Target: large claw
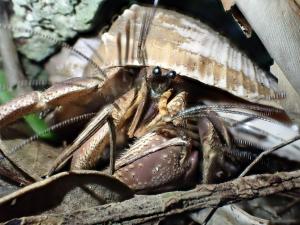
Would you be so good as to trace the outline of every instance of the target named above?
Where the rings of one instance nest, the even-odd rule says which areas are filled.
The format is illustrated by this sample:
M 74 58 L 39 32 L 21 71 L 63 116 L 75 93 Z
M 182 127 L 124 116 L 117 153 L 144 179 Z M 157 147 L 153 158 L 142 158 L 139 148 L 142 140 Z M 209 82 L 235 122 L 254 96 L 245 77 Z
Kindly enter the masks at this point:
M 175 138 L 171 138 L 159 133 L 156 132 L 152 133 L 148 133 L 139 139 L 130 147 L 128 151 L 117 160 L 116 165 L 116 173 L 113 175 L 133 189 L 140 192 L 158 192 L 188 186 L 195 182 L 195 177 L 198 160 L 198 152 L 191 152 L 191 144 L 190 142 L 177 137 Z
M 35 91 L 16 98 L 5 104 L 0 106 L 0 127 L 3 127 L 27 114 L 41 111 L 46 109 L 69 104 L 69 108 L 74 103 L 78 103 L 81 105 L 85 105 L 96 99 L 99 102 L 93 104 L 102 106 L 111 102 L 130 89 L 133 78 L 121 69 L 114 72 L 106 81 L 102 81 L 97 78 L 73 78 L 60 83 L 55 84 L 43 92 Z
M 48 89 L 43 92 L 35 91 L 24 95 L 19 97 L 12 100 L 6 104 L 0 106 L 0 126 L 4 126 L 7 124 L 16 120 L 24 115 L 34 112 L 44 110 L 47 108 L 58 106 L 87 95 L 96 90 L 99 83 L 99 79 L 89 78 L 80 78 L 76 79 L 74 78 L 59 84 L 57 84 Z

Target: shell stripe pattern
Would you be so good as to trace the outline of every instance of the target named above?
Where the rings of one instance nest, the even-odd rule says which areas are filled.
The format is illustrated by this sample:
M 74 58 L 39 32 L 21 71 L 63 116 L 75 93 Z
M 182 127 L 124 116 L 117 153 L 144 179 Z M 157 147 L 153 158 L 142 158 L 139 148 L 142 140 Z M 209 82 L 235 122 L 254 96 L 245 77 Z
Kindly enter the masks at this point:
M 189 77 L 200 81 L 206 84 L 220 88 L 229 92 L 234 95 L 252 102 L 270 105 L 279 107 L 275 101 L 266 101 L 268 97 L 276 95 L 279 92 L 276 80 L 271 75 L 260 68 L 248 58 L 248 56 L 232 44 L 229 39 L 221 35 L 205 24 L 188 16 L 172 11 L 158 8 L 152 22 L 145 44 L 147 58 L 146 59 L 146 66 L 159 66 L 168 70 L 175 70 L 179 75 Z M 122 66 L 143 66 L 138 59 L 138 42 L 142 24 L 142 19 L 145 12 L 152 8 L 135 5 L 132 5 L 129 9 L 125 10 L 123 14 L 118 17 L 109 30 L 101 36 L 101 44 L 97 50 L 101 56 L 101 60 L 95 56 L 92 59 L 110 76 L 113 72 L 110 68 Z M 86 67 L 86 74 L 92 73 L 92 67 Z

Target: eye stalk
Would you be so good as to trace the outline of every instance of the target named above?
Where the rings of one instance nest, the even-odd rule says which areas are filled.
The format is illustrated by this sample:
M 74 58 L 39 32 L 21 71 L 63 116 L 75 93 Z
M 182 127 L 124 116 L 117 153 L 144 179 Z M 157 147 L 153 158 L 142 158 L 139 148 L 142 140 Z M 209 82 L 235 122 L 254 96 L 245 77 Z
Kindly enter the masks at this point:
M 169 71 L 166 75 L 168 78 L 173 79 L 175 78 L 177 74 L 176 73 L 175 71 Z
M 165 70 L 162 69 L 158 66 L 157 66 L 152 69 L 152 74 L 149 75 L 147 79 L 148 80 L 148 84 L 151 89 L 151 95 L 156 98 L 156 97 L 160 97 L 159 96 L 170 88 L 172 81 L 176 76 L 178 74 L 174 71 L 169 71 L 165 73 Z
M 152 73 L 154 77 L 157 76 L 155 77 L 161 76 L 162 72 L 161 73 L 161 68 L 158 66 L 157 66 L 153 69 Z

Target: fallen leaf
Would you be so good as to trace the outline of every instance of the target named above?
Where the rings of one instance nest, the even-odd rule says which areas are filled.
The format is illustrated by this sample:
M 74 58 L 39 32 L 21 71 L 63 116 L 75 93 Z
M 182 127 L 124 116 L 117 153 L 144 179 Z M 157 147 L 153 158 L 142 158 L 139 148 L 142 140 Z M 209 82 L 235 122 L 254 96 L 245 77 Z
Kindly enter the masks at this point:
M 13 140 L 3 140 L 3 142 L 7 147 L 2 151 L 11 158 L 14 163 L 22 168 L 26 169 L 26 173 L 27 172 L 32 175 L 34 174 L 35 176 L 40 177 L 44 176 L 54 161 L 58 156 L 61 152 L 61 148 L 55 148 L 47 144 L 38 141 L 29 143 L 16 151 L 13 151 L 14 147 L 20 144 L 25 141 L 22 139 L 17 139 Z
M 0 199 L 0 221 L 6 221 L 15 218 L 27 216 L 48 214 L 55 213 L 65 213 L 89 208 L 95 206 L 124 200 L 133 197 L 133 192 L 127 186 L 116 179 L 112 177 L 96 171 L 86 171 L 81 171 L 63 172 L 46 179 L 25 187 Z

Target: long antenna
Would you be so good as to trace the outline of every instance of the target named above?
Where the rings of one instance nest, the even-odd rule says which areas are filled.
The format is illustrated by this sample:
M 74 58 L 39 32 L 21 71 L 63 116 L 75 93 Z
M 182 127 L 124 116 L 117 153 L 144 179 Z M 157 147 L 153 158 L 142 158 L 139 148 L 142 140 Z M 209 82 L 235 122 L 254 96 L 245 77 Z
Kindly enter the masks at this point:
M 158 7 L 159 0 L 154 0 L 154 2 L 151 13 L 150 13 L 146 10 L 145 14 L 143 16 L 143 20 L 142 22 L 140 34 L 138 42 L 138 48 L 137 57 L 140 63 L 142 63 L 144 66 L 146 63 L 146 57 L 147 59 L 145 45 L 150 29 L 153 19 L 157 10 L 157 5 Z
M 25 140 L 21 143 L 13 148 L 10 152 L 9 155 L 13 154 L 24 147 L 26 145 L 30 143 L 39 139 L 42 135 L 47 133 L 61 128 L 77 122 L 90 119 L 96 115 L 96 113 L 86 113 L 88 114 L 83 114 L 63 121 L 52 126 L 46 129 L 42 132 L 34 135 Z M 4 158 L 0 156 L 0 161 Z

